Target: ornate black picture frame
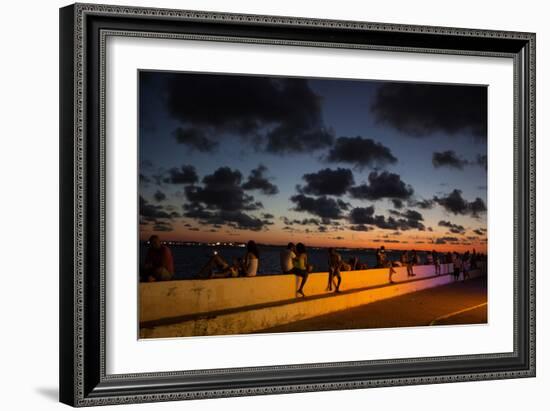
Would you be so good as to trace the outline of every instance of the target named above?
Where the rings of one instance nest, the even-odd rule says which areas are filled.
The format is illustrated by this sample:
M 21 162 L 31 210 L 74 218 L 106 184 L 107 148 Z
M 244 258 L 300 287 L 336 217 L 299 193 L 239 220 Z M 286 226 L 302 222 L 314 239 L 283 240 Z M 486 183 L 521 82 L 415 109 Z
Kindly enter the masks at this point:
M 75 406 L 81 406 L 315 391 L 527 377 L 535 377 L 535 34 L 531 33 L 341 21 L 83 4 L 76 4 L 60 9 L 60 235 L 60 401 Z M 105 370 L 105 105 L 105 39 L 109 36 L 129 36 L 288 45 L 511 58 L 514 66 L 514 220 L 509 223 L 514 225 L 514 352 L 396 360 L 379 360 L 293 365 L 199 371 L 192 370 L 124 375 L 108 375 Z

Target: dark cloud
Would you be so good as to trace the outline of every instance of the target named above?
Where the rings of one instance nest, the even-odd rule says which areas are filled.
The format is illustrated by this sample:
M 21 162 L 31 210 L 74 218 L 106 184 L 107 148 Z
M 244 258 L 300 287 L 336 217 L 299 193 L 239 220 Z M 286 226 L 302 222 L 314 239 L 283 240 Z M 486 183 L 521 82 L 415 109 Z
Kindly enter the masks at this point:
M 194 204 L 185 204 L 184 207 L 185 211 L 183 216 L 199 220 L 203 224 L 213 225 L 216 227 L 220 227 L 224 225 L 228 225 L 233 228 L 247 230 L 258 231 L 273 223 L 266 219 L 261 219 L 247 214 L 241 211 L 235 210 L 213 210 L 215 211 L 208 210 L 200 205 Z
M 474 229 L 473 232 L 478 235 L 481 236 L 485 235 L 485 231 L 484 231 L 481 229 Z
M 368 184 L 364 183 L 350 188 L 349 192 L 352 198 L 360 199 L 375 200 L 386 198 L 409 199 L 414 192 L 413 188 L 409 185 L 404 183 L 401 179 L 400 175 L 384 171 L 380 173 L 373 171 L 368 175 Z
M 454 234 L 464 234 L 465 232 L 465 228 L 461 225 L 455 224 L 449 221 L 442 220 L 437 224 L 440 226 L 449 228 L 449 231 Z
M 458 133 L 469 133 L 478 138 L 485 140 L 487 135 L 487 87 L 477 86 L 447 85 L 412 83 L 384 83 L 377 91 L 371 109 L 379 123 L 387 124 L 409 136 L 422 137 L 438 132 L 454 135 Z
M 150 178 L 145 175 L 141 173 L 139 175 L 139 179 L 141 183 L 148 183 L 152 180 Z
M 192 203 L 203 203 L 207 209 L 215 209 L 227 211 L 231 211 L 256 210 L 262 207 L 261 203 L 254 201 L 254 197 L 246 194 L 241 186 L 242 174 L 237 170 L 233 170 L 228 167 L 219 167 L 213 174 L 205 176 L 202 181 L 204 186 L 185 186 L 185 192 L 188 200 Z
M 168 223 L 160 221 L 153 226 L 153 231 L 162 232 L 168 232 L 173 231 L 173 226 L 169 223 Z
M 192 165 L 183 165 L 179 168 L 174 167 L 167 171 L 168 175 L 161 180 L 165 183 L 172 184 L 194 184 L 198 182 L 198 176 L 195 169 Z
M 211 147 L 212 136 L 229 133 L 254 141 L 258 148 L 277 154 L 304 152 L 326 148 L 333 143 L 333 133 L 325 127 L 322 120 L 321 99 L 310 87 L 307 79 L 291 78 L 275 78 L 255 76 L 204 74 L 156 73 L 164 79 L 167 111 L 170 115 L 191 130 L 200 129 L 200 133 L 191 132 L 185 135 L 184 140 L 204 148 Z
M 220 167 L 213 174 L 205 176 L 202 180 L 202 186 L 194 185 L 184 187 L 188 203 L 183 205 L 185 217 L 198 220 L 202 223 L 217 226 L 227 225 L 233 228 L 259 231 L 272 224 L 270 220 L 273 216 L 264 213 L 263 219 L 247 214 L 246 211 L 253 211 L 262 208 L 262 204 L 246 193 L 241 185 L 243 175 L 237 170 L 233 170 L 227 167 Z
M 304 187 L 298 187 L 298 191 L 304 194 L 319 196 L 326 195 L 335 195 L 339 196 L 345 194 L 354 183 L 354 178 L 351 170 L 342 168 L 334 170 L 327 168 L 314 173 L 306 174 L 302 177 L 306 184 Z
M 215 151 L 219 147 L 219 143 L 207 136 L 203 129 L 196 127 L 178 127 L 172 133 L 177 143 L 183 144 L 192 149 L 202 152 L 211 152 Z
M 469 203 L 469 206 L 472 216 L 477 217 L 478 217 L 480 213 L 486 212 L 487 210 L 486 206 L 484 202 L 481 198 L 477 197 L 473 202 Z
M 356 224 L 358 225 L 353 225 L 349 227 L 350 230 L 354 231 L 365 232 L 370 231 L 374 228 L 365 225 L 363 224 Z
M 295 219 L 289 219 L 286 217 L 282 217 L 283 222 L 284 224 L 289 226 L 296 225 L 320 225 L 321 223 L 322 222 L 318 219 L 312 218 L 305 218 L 301 220 Z
M 246 182 L 241 186 L 245 190 L 258 190 L 266 195 L 274 195 L 279 192 L 278 187 L 273 184 L 263 175 L 267 172 L 267 168 L 263 165 L 259 165 L 257 168 L 252 170 Z
M 403 207 L 403 201 L 400 199 L 395 199 L 395 198 L 391 200 L 393 204 L 393 206 L 397 209 L 402 209 Z
M 396 230 L 401 230 L 405 231 L 411 229 L 425 230 L 425 226 L 422 224 L 423 216 L 418 212 L 414 210 L 407 210 L 403 213 L 393 210 L 394 214 L 400 218 L 395 218 L 391 216 L 387 218 L 381 215 L 375 215 L 373 205 L 368 207 L 357 207 L 351 210 L 349 214 L 349 219 L 352 224 L 359 225 L 370 225 L 375 226 L 381 229 Z
M 428 209 L 432 209 L 434 205 L 434 200 L 423 199 L 421 200 L 414 200 L 409 202 L 409 206 L 417 207 L 425 210 Z
M 371 139 L 358 136 L 354 137 L 339 137 L 325 159 L 330 162 L 336 162 L 352 164 L 361 169 L 367 167 L 380 167 L 389 164 L 393 164 L 397 162 L 397 158 L 392 154 L 390 149 L 382 144 Z
M 375 211 L 373 205 L 368 207 L 357 207 L 351 210 L 349 217 L 351 224 L 372 224 Z
M 298 194 L 291 197 L 290 199 L 295 205 L 294 211 L 307 212 L 326 220 L 339 219 L 343 218 L 344 216 L 342 212 L 349 208 L 349 204 L 344 202 L 340 199 L 336 200 L 332 198 L 325 196 L 315 198 L 307 196 L 303 194 Z
M 157 190 L 154 195 L 155 200 L 158 202 L 160 202 L 166 199 L 166 195 L 162 192 L 159 190 Z
M 476 157 L 476 164 L 480 166 L 486 170 L 487 172 L 487 155 L 481 155 L 481 154 Z
M 458 243 L 459 239 L 455 237 L 440 237 L 435 240 L 435 244 L 439 244 L 454 243 Z
M 168 210 L 161 205 L 152 204 L 147 201 L 144 197 L 140 195 L 139 200 L 140 224 L 144 225 L 146 224 L 153 223 L 158 224 L 162 222 L 166 224 L 175 218 L 179 218 L 180 214 L 176 212 Z
M 462 190 L 455 189 L 450 193 L 443 197 L 434 196 L 434 201 L 443 207 L 447 211 L 456 215 L 460 214 L 463 215 L 469 214 L 474 217 L 478 217 L 480 213 L 485 212 L 486 208 L 485 204 L 482 199 L 478 197 L 473 202 L 469 202 L 462 197 Z
M 461 158 L 452 150 L 448 150 L 441 152 L 434 152 L 432 158 L 432 163 L 435 168 L 445 167 L 454 168 L 462 170 L 464 166 L 470 163 L 466 160 Z

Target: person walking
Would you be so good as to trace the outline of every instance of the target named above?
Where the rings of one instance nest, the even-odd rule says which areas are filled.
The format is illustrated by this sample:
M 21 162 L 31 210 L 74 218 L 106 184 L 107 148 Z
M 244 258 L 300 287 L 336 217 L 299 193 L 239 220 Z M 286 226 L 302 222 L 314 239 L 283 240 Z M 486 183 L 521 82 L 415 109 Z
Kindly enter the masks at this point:
M 335 277 L 338 279 L 335 290 L 336 293 L 340 292 L 340 287 L 342 279 L 340 269 L 342 261 L 342 258 L 340 254 L 336 252 L 334 248 L 328 248 L 328 280 L 327 291 L 332 291 L 333 281 Z

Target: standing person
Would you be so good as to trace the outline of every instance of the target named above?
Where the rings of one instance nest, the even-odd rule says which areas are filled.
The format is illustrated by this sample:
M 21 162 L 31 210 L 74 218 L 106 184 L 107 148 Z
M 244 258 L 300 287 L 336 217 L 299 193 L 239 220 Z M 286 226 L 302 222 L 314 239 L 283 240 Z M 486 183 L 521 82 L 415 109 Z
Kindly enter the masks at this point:
M 385 246 L 381 246 L 377 251 L 377 258 L 378 266 L 382 268 L 389 268 L 389 282 L 394 284 L 393 277 L 395 273 L 392 262 L 389 260 L 385 251 Z
M 435 273 L 438 277 L 441 274 L 440 259 L 439 255 L 434 249 L 432 252 L 434 266 L 435 268 Z
M 152 235 L 149 239 L 149 248 L 145 259 L 144 268 L 142 276 L 142 280 L 151 282 L 156 281 L 163 281 L 172 280 L 174 273 L 174 268 L 173 257 L 171 251 L 167 246 L 162 244 L 159 237 L 156 235 Z
M 406 258 L 407 264 L 406 262 L 407 272 L 407 276 L 410 277 L 415 276 L 414 271 L 413 273 L 414 259 L 414 254 L 410 253 L 412 252 L 407 252 L 407 256 Z
M 415 250 L 413 250 L 413 261 L 414 265 L 421 265 L 421 263 L 420 254 Z
M 328 280 L 327 291 L 332 291 L 332 286 L 334 278 L 335 277 L 339 278 L 335 289 L 336 294 L 341 291 L 339 289 L 341 284 L 341 275 L 340 268 L 342 261 L 341 255 L 336 252 L 333 248 L 328 248 L 328 275 L 329 273 Z
M 291 274 L 293 267 L 293 261 L 296 257 L 295 250 L 295 246 L 291 241 L 285 249 L 281 251 L 280 255 L 280 259 L 281 269 L 284 274 Z
M 453 266 L 454 272 L 453 270 L 454 280 L 458 281 L 460 274 L 460 273 L 462 266 L 462 260 L 456 251 L 452 256 L 453 262 Z
M 308 258 L 305 245 L 302 243 L 298 243 L 296 246 L 296 257 L 293 261 L 294 266 L 292 272 L 294 274 L 301 277 L 301 282 L 299 287 L 296 293 L 304 297 L 306 296 L 303 292 L 303 289 L 308 277 L 309 266 L 308 265 Z
M 256 244 L 253 240 L 249 240 L 247 244 L 247 251 L 244 258 L 243 267 L 243 272 L 246 277 L 252 277 L 257 275 L 259 264 L 259 250 Z
M 469 272 L 470 270 L 470 263 L 471 257 L 469 251 L 467 251 L 464 255 L 462 259 L 462 263 L 463 281 L 467 280 L 466 279 L 466 277 L 470 278 Z
M 434 263 L 434 256 L 432 252 L 428 251 L 426 254 L 426 264 L 429 265 L 433 265 Z

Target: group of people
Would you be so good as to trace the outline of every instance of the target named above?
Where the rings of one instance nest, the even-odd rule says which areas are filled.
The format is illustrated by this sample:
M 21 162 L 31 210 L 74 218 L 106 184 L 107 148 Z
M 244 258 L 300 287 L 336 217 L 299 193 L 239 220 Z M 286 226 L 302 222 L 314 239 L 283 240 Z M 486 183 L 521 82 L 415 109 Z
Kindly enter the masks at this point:
M 253 277 L 258 273 L 260 254 L 258 246 L 254 241 L 250 240 L 246 245 L 244 256 L 233 258 L 231 265 L 215 250 L 204 266 L 200 269 L 195 278 Z M 157 235 L 152 235 L 149 240 L 149 247 L 140 274 L 141 281 L 166 281 L 174 278 L 174 264 L 172 254 L 168 246 L 163 245 Z M 313 265 L 309 263 L 306 247 L 303 243 L 290 243 L 280 253 L 281 273 L 286 274 L 293 274 L 301 278 L 297 291 L 298 296 L 305 297 L 303 290 L 309 275 L 313 270 Z M 464 281 L 469 276 L 470 270 L 477 268 L 483 256 L 476 253 L 475 248 L 472 253 L 468 251 L 461 255 L 457 252 L 442 254 L 434 250 L 426 253 L 425 265 L 434 265 L 436 275 L 441 275 L 441 263 L 453 264 L 453 276 L 456 281 L 462 272 Z M 366 270 L 368 264 L 360 263 L 358 257 L 350 257 L 347 261 L 333 248 L 327 248 L 327 254 L 328 276 L 327 291 L 339 292 L 342 280 L 341 271 Z M 384 245 L 376 250 L 376 268 L 389 268 L 389 282 L 394 283 L 393 276 L 396 272 L 394 267 L 403 266 L 407 268 L 407 277 L 415 277 L 414 266 L 422 264 L 420 255 L 416 250 L 408 251 L 403 251 L 398 261 L 392 261 L 387 254 Z

